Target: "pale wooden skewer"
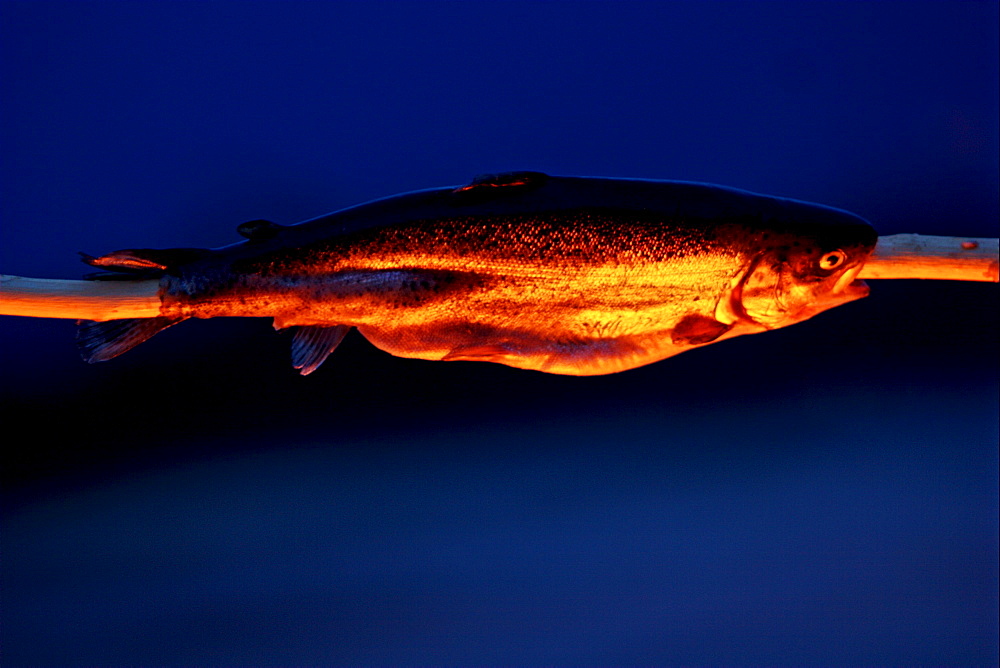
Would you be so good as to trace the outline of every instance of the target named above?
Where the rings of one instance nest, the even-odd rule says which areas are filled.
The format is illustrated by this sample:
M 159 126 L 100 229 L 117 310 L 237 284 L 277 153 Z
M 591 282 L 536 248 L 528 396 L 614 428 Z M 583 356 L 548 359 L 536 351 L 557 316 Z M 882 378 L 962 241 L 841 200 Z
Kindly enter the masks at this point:
M 134 281 L 94 281 L 27 278 L 0 274 L 0 315 L 11 315 L 35 317 L 81 319 L 101 321 L 130 318 L 147 318 L 160 316 L 159 279 Z
M 866 261 L 859 275 L 862 279 L 928 279 L 997 282 L 1000 269 L 998 239 L 928 236 L 912 234 L 899 234 L 880 237 L 875 249 Z
M 78 319 L 101 321 L 130 318 L 147 318 L 160 316 L 159 280 L 155 279 L 132 281 L 92 281 L 25 278 L 0 274 L 0 315 Z M 880 238 L 876 247 L 859 274 L 859 278 L 878 279 L 924 279 L 998 282 L 998 239 L 925 236 L 910 234 L 900 234 Z

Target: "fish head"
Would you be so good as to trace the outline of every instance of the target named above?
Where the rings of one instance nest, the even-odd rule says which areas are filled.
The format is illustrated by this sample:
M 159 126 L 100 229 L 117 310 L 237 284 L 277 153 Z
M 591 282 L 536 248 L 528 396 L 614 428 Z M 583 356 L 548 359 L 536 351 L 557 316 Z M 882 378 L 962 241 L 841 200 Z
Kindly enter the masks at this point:
M 767 329 L 774 329 L 803 321 L 823 311 L 868 296 L 868 285 L 857 277 L 877 240 L 877 234 L 867 222 L 844 212 L 851 219 L 834 224 L 793 226 L 769 235 L 729 298 L 736 319 L 748 320 Z

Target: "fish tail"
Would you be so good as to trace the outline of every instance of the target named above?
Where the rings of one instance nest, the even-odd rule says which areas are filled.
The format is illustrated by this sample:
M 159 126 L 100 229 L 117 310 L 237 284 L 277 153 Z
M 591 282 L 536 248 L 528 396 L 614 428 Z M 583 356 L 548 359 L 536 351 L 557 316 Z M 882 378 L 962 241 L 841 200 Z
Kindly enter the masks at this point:
M 84 360 L 91 363 L 109 360 L 130 350 L 159 332 L 184 320 L 187 316 L 158 316 L 147 318 L 128 318 L 100 321 L 78 320 L 76 339 L 78 348 Z M 103 271 L 85 276 L 86 280 L 101 281 L 138 281 L 160 278 L 178 264 L 203 257 L 209 250 L 181 248 L 164 250 L 150 249 L 130 249 L 116 251 L 97 257 L 80 252 L 82 262 Z
M 133 348 L 163 330 L 186 319 L 186 317 L 161 317 L 110 320 L 101 322 L 82 320 L 77 322 L 78 327 L 76 338 L 77 345 L 84 360 L 89 363 L 107 361 Z

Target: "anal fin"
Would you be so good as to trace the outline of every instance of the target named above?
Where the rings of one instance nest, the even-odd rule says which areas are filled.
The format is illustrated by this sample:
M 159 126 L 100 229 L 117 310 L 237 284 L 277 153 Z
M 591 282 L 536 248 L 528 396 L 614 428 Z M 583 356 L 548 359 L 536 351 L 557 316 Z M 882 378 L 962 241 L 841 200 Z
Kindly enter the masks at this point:
M 344 325 L 334 326 L 301 326 L 296 328 L 292 343 L 292 359 L 293 367 L 299 370 L 301 375 L 307 375 L 315 371 L 336 348 L 350 330 L 350 326 Z

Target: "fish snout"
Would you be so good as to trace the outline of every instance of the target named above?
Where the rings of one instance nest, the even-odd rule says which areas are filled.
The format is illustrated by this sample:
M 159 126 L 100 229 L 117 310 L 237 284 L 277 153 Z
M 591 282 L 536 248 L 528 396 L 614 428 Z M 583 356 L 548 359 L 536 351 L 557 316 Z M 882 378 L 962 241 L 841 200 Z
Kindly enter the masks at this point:
M 839 278 L 833 288 L 824 293 L 818 294 L 808 309 L 815 313 L 866 297 L 870 294 L 870 288 L 864 280 L 854 278 L 859 271 L 852 269 Z
M 854 298 L 866 297 L 868 293 L 868 286 L 863 280 L 856 280 L 858 275 L 863 267 L 862 262 L 855 266 L 845 271 L 836 281 L 831 291 L 832 294 L 839 294 L 843 292 L 853 291 L 856 294 L 858 289 L 863 289 L 864 293 Z
M 856 279 L 843 288 L 841 292 L 845 297 L 850 297 L 845 301 L 849 301 L 863 298 L 868 296 L 870 292 L 870 287 L 864 280 Z

